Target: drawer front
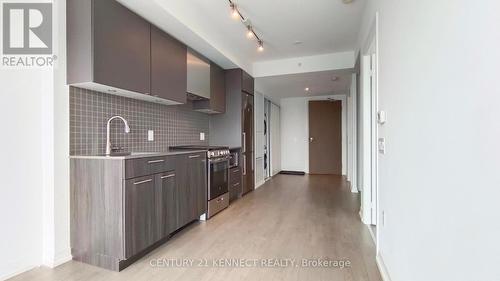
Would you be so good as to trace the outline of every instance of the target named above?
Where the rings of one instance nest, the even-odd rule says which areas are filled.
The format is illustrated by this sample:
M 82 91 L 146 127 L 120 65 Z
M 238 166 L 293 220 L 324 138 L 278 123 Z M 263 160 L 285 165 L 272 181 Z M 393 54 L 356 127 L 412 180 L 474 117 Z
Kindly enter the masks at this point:
M 242 187 L 241 182 L 242 181 L 230 184 L 229 189 L 230 202 L 231 202 L 239 198 L 242 194 Z
M 241 182 L 241 169 L 238 167 L 230 169 L 229 174 L 230 181 L 230 185 L 231 187 L 233 183 Z
M 169 171 L 174 170 L 175 166 L 175 162 L 174 157 L 163 156 L 161 157 L 149 157 L 145 158 L 135 159 L 126 160 L 125 167 L 125 175 L 126 179 L 142 176 L 165 172 Z

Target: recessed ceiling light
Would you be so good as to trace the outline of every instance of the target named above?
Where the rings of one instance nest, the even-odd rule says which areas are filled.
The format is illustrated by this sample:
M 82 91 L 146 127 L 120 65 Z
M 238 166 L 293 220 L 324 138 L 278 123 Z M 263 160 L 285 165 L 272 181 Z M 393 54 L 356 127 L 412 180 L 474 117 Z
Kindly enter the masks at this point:
M 309 92 L 310 88 L 309 90 L 309 87 L 306 87 L 304 90 L 307 92 Z
M 337 81 L 338 80 L 338 76 L 332 76 L 332 80 L 331 78 L 332 81 Z
M 296 41 L 292 44 L 295 45 L 299 45 L 303 43 L 302 41 Z

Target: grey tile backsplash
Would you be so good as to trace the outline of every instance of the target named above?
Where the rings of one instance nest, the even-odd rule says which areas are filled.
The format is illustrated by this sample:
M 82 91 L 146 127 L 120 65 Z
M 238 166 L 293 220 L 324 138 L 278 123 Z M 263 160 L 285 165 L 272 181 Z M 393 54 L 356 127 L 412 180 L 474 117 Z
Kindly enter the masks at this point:
M 70 155 L 93 155 L 105 153 L 106 133 L 106 124 L 108 119 L 115 115 L 120 115 L 128 121 L 131 131 L 127 135 L 124 131 L 124 123 L 120 120 L 112 120 L 111 131 L 111 145 L 121 147 L 128 151 L 145 152 L 166 151 L 169 146 L 186 144 L 191 145 L 208 145 L 209 129 L 209 118 L 206 114 L 193 111 L 190 104 L 183 105 L 169 106 L 131 99 L 84 89 L 70 87 Z M 154 130 L 154 141 L 147 141 L 148 130 Z M 205 141 L 199 141 L 200 132 L 205 132 Z

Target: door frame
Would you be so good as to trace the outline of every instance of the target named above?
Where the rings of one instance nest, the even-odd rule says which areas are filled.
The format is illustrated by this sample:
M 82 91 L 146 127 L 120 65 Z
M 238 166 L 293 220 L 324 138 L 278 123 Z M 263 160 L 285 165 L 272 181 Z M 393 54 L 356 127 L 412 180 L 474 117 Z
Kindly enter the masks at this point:
M 362 103 L 363 138 L 357 138 L 362 142 L 363 154 L 363 166 L 361 171 L 362 181 L 357 184 L 362 185 L 361 208 L 360 214 L 363 222 L 368 225 L 378 225 L 380 215 L 379 206 L 378 157 L 378 122 L 377 118 L 378 108 L 379 85 L 378 81 L 379 67 L 378 29 L 379 21 L 379 16 L 377 12 L 376 15 L 361 51 L 361 93 L 362 101 L 357 101 Z M 378 245 L 378 237 L 379 227 L 377 227 L 375 243 Z M 373 86 L 373 92 L 370 90 Z
M 307 127 L 305 131 L 306 139 L 304 140 L 306 143 L 304 154 L 307 157 L 304 157 L 305 165 L 305 172 L 309 175 L 309 138 L 310 134 L 309 129 L 309 110 L 308 101 L 326 101 L 329 99 L 333 99 L 338 100 L 342 102 L 342 116 L 341 118 L 342 126 L 341 130 L 342 134 L 342 176 L 346 176 L 347 162 L 347 95 L 329 95 L 325 96 L 309 97 L 305 98 L 306 118 L 305 123 Z

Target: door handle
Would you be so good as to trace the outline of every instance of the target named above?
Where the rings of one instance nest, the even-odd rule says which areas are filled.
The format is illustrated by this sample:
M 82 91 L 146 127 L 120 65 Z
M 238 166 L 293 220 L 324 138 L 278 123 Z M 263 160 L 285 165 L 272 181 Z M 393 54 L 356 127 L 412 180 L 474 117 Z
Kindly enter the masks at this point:
M 310 143 L 312 143 L 314 140 L 314 138 L 312 137 L 309 138 Z

